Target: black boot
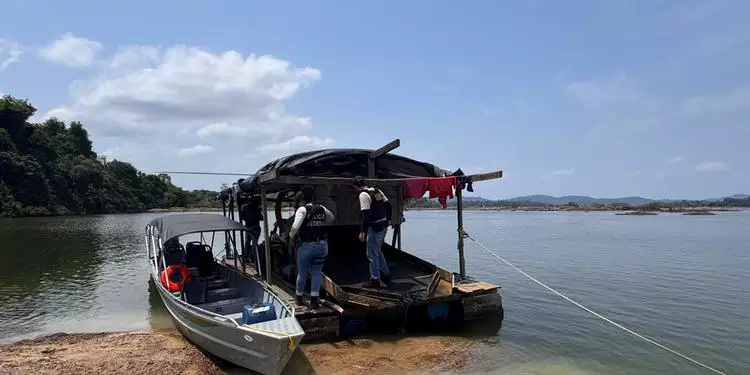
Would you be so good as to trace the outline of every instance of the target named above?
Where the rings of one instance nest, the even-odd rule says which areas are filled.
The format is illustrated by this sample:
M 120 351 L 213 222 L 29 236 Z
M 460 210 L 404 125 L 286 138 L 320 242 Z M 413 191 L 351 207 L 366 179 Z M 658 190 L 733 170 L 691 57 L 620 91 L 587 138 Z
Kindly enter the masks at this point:
M 302 298 L 303 297 L 299 295 L 295 295 L 295 302 L 297 306 L 304 306 Z
M 317 309 L 319 306 L 319 300 L 318 302 L 319 297 L 315 296 L 312 296 L 310 300 L 310 308 L 313 309 Z
M 377 279 L 370 279 L 365 285 L 366 287 L 378 289 L 381 288 L 381 285 L 379 280 Z
M 391 278 L 390 274 L 388 275 L 383 275 L 381 279 L 384 284 L 386 284 L 386 286 L 391 284 Z

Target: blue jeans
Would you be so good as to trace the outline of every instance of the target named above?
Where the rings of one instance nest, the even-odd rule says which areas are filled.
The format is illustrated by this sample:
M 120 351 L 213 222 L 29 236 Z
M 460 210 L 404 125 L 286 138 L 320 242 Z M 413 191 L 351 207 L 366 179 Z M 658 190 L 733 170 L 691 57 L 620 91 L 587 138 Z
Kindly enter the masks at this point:
M 381 249 L 383 243 L 387 232 L 387 227 L 379 231 L 375 231 L 371 228 L 368 228 L 366 238 L 367 255 L 369 262 L 370 278 L 374 280 L 380 279 L 379 275 L 382 271 L 383 276 L 389 276 L 390 274 L 387 264 Z
M 311 290 L 310 294 L 313 298 L 319 296 L 320 290 L 322 269 L 328 252 L 328 242 L 324 240 L 315 242 L 305 242 L 301 243 L 298 252 L 298 273 L 296 281 L 296 295 L 301 296 L 305 287 L 308 275 L 311 274 Z
M 257 262 L 257 257 L 256 259 L 258 249 L 259 241 L 259 237 L 260 233 L 250 232 L 245 232 L 246 234 L 245 246 L 245 250 L 243 250 L 243 257 L 246 262 Z

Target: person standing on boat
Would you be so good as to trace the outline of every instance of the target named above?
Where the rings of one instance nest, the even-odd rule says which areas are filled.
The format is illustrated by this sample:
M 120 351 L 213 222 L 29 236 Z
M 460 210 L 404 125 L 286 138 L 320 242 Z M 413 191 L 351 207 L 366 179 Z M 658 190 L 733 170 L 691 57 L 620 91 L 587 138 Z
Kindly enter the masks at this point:
M 390 271 L 382 251 L 382 247 L 392 215 L 392 206 L 383 192 L 379 189 L 366 186 L 365 180 L 361 177 L 354 178 L 354 186 L 359 191 L 359 195 L 361 222 L 359 240 L 366 243 L 366 249 L 369 262 L 370 279 L 367 285 L 374 288 L 381 288 L 381 279 L 387 286 L 390 282 Z M 380 276 L 382 273 L 382 280 Z
M 299 235 L 299 243 L 297 265 L 298 272 L 296 281 L 295 302 L 301 306 L 303 293 L 309 273 L 311 277 L 310 302 L 310 308 L 314 309 L 318 308 L 322 269 L 328 253 L 328 244 L 326 231 L 324 226 L 333 222 L 336 217 L 324 206 L 313 202 L 313 193 L 311 188 L 306 187 L 295 195 L 295 200 L 298 204 L 290 231 L 290 240 Z
M 240 219 L 249 230 L 246 236 L 246 247 L 243 251 L 242 257 L 246 263 L 250 260 L 250 255 L 257 253 L 257 250 L 261 229 L 260 223 L 263 219 L 263 214 L 260 205 L 260 196 L 253 196 L 242 207 L 240 211 Z

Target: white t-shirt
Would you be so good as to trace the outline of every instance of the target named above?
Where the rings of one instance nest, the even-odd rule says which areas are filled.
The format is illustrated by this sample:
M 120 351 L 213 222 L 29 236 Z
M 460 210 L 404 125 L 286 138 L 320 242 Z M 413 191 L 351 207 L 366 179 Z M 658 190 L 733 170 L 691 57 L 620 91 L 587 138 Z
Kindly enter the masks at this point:
M 372 188 L 366 188 L 366 191 L 362 191 L 359 195 L 360 209 L 363 210 L 369 210 L 371 207 L 371 198 L 370 196 L 367 191 L 371 192 L 376 191 L 376 189 Z M 383 198 L 383 202 L 387 202 L 388 200 L 384 193 L 378 189 L 377 191 Z

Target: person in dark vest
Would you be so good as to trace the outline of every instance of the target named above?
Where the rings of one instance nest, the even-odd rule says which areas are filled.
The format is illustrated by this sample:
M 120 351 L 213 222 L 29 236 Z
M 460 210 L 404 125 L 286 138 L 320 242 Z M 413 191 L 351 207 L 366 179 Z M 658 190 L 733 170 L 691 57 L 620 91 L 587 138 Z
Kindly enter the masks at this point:
M 294 196 L 298 206 L 295 213 L 294 221 L 290 230 L 290 240 L 299 235 L 299 243 L 297 264 L 298 272 L 296 281 L 295 302 L 301 306 L 303 293 L 309 273 L 311 277 L 310 308 L 314 309 L 318 308 L 322 269 L 328 253 L 328 244 L 325 225 L 332 223 L 335 219 L 334 215 L 324 206 L 313 202 L 312 188 L 305 188 Z
M 259 239 L 261 232 L 260 222 L 263 220 L 263 214 L 260 205 L 260 196 L 252 196 L 242 207 L 239 214 L 240 219 L 249 230 L 246 234 L 245 248 L 242 255 L 244 260 L 246 263 L 251 260 L 256 260 L 250 256 L 252 255 L 256 255 Z
M 369 263 L 370 280 L 365 284 L 370 287 L 377 288 L 381 287 L 380 280 L 387 285 L 390 284 L 391 278 L 389 269 L 382 251 L 382 247 L 392 215 L 392 206 L 383 192 L 379 189 L 366 186 L 365 181 L 361 176 L 354 179 L 354 186 L 359 191 L 359 195 L 361 222 L 359 240 L 366 243 L 366 250 Z

